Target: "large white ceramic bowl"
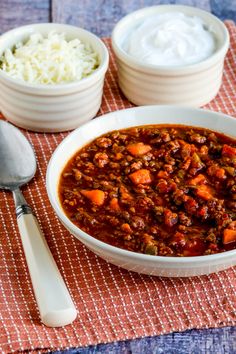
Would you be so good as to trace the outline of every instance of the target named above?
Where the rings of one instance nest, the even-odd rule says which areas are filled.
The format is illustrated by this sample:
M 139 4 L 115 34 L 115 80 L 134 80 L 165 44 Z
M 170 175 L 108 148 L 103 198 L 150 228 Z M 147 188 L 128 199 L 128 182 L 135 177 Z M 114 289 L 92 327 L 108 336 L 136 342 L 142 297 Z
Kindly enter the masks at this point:
M 87 234 L 70 221 L 64 213 L 59 201 L 58 192 L 58 184 L 60 175 L 65 165 L 72 156 L 81 148 L 95 138 L 110 131 L 134 126 L 150 124 L 182 124 L 190 126 L 204 127 L 236 138 L 236 119 L 220 113 L 216 113 L 205 110 L 189 108 L 183 108 L 172 106 L 146 106 L 117 111 L 105 115 L 95 119 L 82 126 L 67 136 L 57 148 L 53 154 L 49 163 L 47 171 L 46 182 L 47 190 L 50 201 L 57 215 L 65 227 L 84 244 L 95 253 L 104 259 L 116 265 L 132 271 L 154 275 L 169 277 L 180 277 L 193 276 L 212 273 L 236 265 L 236 250 L 229 251 L 222 253 L 211 255 L 191 257 L 172 257 L 154 256 L 136 253 L 117 248 L 100 241 Z
M 224 63 L 224 59 L 229 46 L 229 35 L 226 27 L 223 22 L 211 14 L 200 9 L 193 7 L 178 5 L 159 5 L 145 8 L 134 12 L 121 19 L 116 25 L 112 34 L 112 47 L 115 54 L 118 70 L 118 79 L 119 85 L 125 96 L 132 102 L 137 105 L 164 104 L 184 105 L 194 107 L 199 107 L 211 101 L 216 95 L 221 85 Z M 196 64 L 181 66 L 157 66 L 141 62 L 139 58 L 135 58 L 127 53 L 123 48 L 124 42 L 132 28 L 140 24 L 143 20 L 155 15 L 169 12 L 181 12 L 188 16 L 196 16 L 202 19 L 207 26 L 214 33 L 217 49 L 210 57 Z
M 6 48 L 12 48 L 17 42 L 27 40 L 31 34 L 37 32 L 41 33 L 45 36 L 52 30 L 58 33 L 65 33 L 66 39 L 71 40 L 75 38 L 79 38 L 85 43 L 89 43 L 94 51 L 98 53 L 100 61 L 99 67 L 89 76 L 79 81 L 63 84 L 48 85 L 40 84 L 31 84 L 12 78 L 0 69 L 0 109 L 6 118 L 13 123 L 19 126 L 33 131 L 56 132 L 70 130 L 75 128 L 94 117 L 100 108 L 103 91 L 104 78 L 108 67 L 109 56 L 107 48 L 101 40 L 93 34 L 83 29 L 68 25 L 51 23 L 35 24 L 20 27 L 12 30 L 0 36 L 0 58 Z

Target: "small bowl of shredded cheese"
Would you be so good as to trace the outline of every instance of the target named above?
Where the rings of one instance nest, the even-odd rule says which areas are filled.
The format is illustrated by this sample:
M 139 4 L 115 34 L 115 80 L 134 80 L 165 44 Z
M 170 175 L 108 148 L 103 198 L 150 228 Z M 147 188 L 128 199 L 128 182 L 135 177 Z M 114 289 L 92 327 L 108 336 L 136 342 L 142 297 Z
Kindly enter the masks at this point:
M 37 24 L 20 27 L 3 34 L 0 38 L 0 108 L 3 114 L 8 120 L 21 127 L 35 131 L 54 132 L 74 129 L 86 121 L 93 118 L 100 108 L 103 90 L 104 79 L 108 66 L 109 56 L 108 51 L 103 42 L 98 37 L 83 29 L 68 25 L 47 23 L 49 24 Z

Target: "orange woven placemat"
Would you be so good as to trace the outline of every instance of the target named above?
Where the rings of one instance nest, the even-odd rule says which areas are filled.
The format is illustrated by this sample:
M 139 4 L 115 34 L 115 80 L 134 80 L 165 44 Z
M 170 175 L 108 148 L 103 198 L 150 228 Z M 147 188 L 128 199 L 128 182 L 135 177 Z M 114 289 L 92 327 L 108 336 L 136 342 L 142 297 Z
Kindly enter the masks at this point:
M 46 134 L 24 132 L 34 146 L 38 161 L 38 170 L 33 182 L 24 188 L 24 195 L 35 211 L 51 250 L 70 291 L 78 311 L 77 320 L 71 325 L 58 329 L 48 328 L 41 324 L 16 224 L 13 201 L 10 193 L 1 191 L 0 198 L 0 353 L 8 353 L 20 350 L 51 350 L 88 345 L 166 333 L 174 331 L 181 331 L 192 328 L 201 328 L 234 325 L 236 321 L 236 267 L 213 275 L 191 278 L 172 279 L 153 277 L 129 272 L 107 263 L 92 253 L 65 230 L 56 217 L 50 205 L 45 188 L 45 174 L 50 155 L 68 133 Z M 236 116 L 236 63 L 236 28 L 233 22 L 226 21 L 231 37 L 231 46 L 226 59 L 223 84 L 219 94 L 206 108 Z M 110 39 L 105 40 L 111 54 L 110 67 L 106 77 L 103 102 L 99 114 L 132 106 L 122 95 L 117 86 L 116 66 L 110 48 Z

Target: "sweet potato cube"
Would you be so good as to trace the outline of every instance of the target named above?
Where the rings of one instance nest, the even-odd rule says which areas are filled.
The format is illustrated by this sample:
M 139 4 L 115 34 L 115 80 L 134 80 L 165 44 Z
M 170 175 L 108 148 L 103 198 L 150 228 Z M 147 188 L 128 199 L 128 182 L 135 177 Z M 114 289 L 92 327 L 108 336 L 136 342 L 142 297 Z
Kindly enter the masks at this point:
M 86 197 L 88 199 L 94 204 L 98 206 L 99 206 L 103 205 L 105 198 L 105 193 L 101 190 L 96 189 L 94 190 L 82 190 L 80 191 L 82 195 Z
M 145 145 L 144 143 L 140 142 L 132 144 L 131 144 L 126 147 L 130 154 L 134 156 L 140 156 L 145 154 L 151 150 L 152 149 L 150 145 Z
M 236 230 L 229 229 L 225 229 L 223 233 L 223 243 L 226 244 L 234 242 L 236 242 Z
M 110 208 L 115 211 L 120 211 L 120 207 L 119 204 L 118 199 L 114 197 L 115 198 L 112 198 L 109 204 Z
M 212 191 L 211 187 L 205 185 L 201 185 L 201 187 L 200 185 L 196 191 L 197 196 L 198 196 L 203 199 L 205 200 L 209 200 L 213 198 Z
M 133 183 L 137 185 L 138 184 L 148 184 L 152 182 L 152 178 L 151 177 L 150 171 L 146 169 L 140 169 L 130 174 L 129 177 Z
M 195 186 L 199 184 L 203 184 L 206 183 L 206 177 L 202 174 L 198 174 L 196 177 L 192 178 L 189 182 L 189 184 Z

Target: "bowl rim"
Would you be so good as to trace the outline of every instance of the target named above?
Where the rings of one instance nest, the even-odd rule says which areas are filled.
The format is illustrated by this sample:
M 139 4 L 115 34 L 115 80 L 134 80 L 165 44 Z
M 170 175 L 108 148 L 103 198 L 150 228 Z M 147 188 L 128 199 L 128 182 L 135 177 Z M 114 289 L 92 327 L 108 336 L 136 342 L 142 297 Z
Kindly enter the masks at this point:
M 113 29 L 112 33 L 111 38 L 112 47 L 117 57 L 127 65 L 142 72 L 171 75 L 177 75 L 186 74 L 190 72 L 194 72 L 199 71 L 211 65 L 221 58 L 225 56 L 229 48 L 230 39 L 228 30 L 224 23 L 218 18 L 212 14 L 206 11 L 196 7 L 176 4 L 162 4 L 143 8 L 130 13 L 119 20 Z M 203 14 L 219 25 L 224 36 L 224 41 L 220 47 L 208 57 L 201 61 L 193 64 L 187 65 L 172 66 L 164 65 L 157 65 L 145 63 L 145 64 L 126 52 L 117 42 L 116 38 L 118 37 L 120 30 L 125 22 L 129 20 L 135 22 L 135 19 L 143 14 L 144 19 L 145 17 L 145 13 L 161 9 L 171 10 L 171 12 L 185 10 L 190 10 L 197 15 L 199 14 Z
M 40 33 L 40 28 L 44 27 L 51 27 L 50 31 L 55 27 L 62 28 L 61 32 L 66 32 L 67 29 L 75 30 L 86 35 L 95 41 L 99 44 L 103 52 L 104 57 L 101 61 L 97 69 L 88 76 L 79 80 L 61 84 L 51 84 L 49 85 L 45 84 L 31 83 L 14 78 L 13 78 L 0 69 L 0 78 L 1 78 L 20 88 L 26 88 L 33 89 L 42 90 L 42 91 L 46 89 L 50 91 L 55 92 L 63 90 L 76 88 L 81 85 L 90 86 L 88 85 L 93 83 L 89 82 L 99 77 L 105 73 L 108 67 L 109 61 L 109 53 L 107 48 L 104 42 L 97 36 L 91 32 L 83 28 L 67 24 L 59 23 L 56 22 L 52 23 L 43 23 L 34 23 L 14 28 L 0 35 L 0 48 L 1 46 L 1 42 L 7 37 L 12 36 L 19 31 L 25 31 L 25 33 L 29 32 L 30 35 L 30 29 L 38 29 Z
M 67 225 L 70 233 L 72 233 L 76 238 L 80 239 L 80 237 L 87 243 L 86 241 L 99 248 L 119 256 L 124 256 L 141 261 L 161 263 L 165 264 L 169 263 L 174 264 L 178 263 L 178 266 L 189 264 L 187 265 L 190 266 L 199 263 L 203 264 L 212 261 L 217 261 L 235 255 L 236 257 L 236 249 L 208 255 L 184 257 L 157 256 L 139 253 L 122 249 L 99 240 L 85 232 L 77 226 L 67 217 L 59 203 L 55 202 L 50 186 L 50 176 L 53 166 L 55 157 L 69 140 L 78 135 L 80 129 L 85 126 L 89 129 L 94 124 L 93 122 L 107 117 L 111 117 L 121 111 L 126 111 L 128 112 L 141 110 L 147 108 L 152 108 L 157 107 L 163 109 L 182 109 L 200 112 L 202 114 L 206 112 L 216 116 L 228 119 L 235 122 L 236 126 L 236 119 L 226 114 L 219 112 L 215 112 L 207 109 L 197 108 L 191 108 L 182 106 L 158 105 L 150 105 L 148 106 L 142 106 L 129 108 L 115 111 L 104 114 L 82 125 L 67 135 L 57 147 L 54 151 L 47 166 L 46 177 L 46 189 L 51 205 L 56 213 L 57 217 L 62 221 L 62 223 Z M 71 155 L 69 155 L 67 161 L 70 159 Z M 80 235 L 79 237 L 75 236 L 76 234 Z

